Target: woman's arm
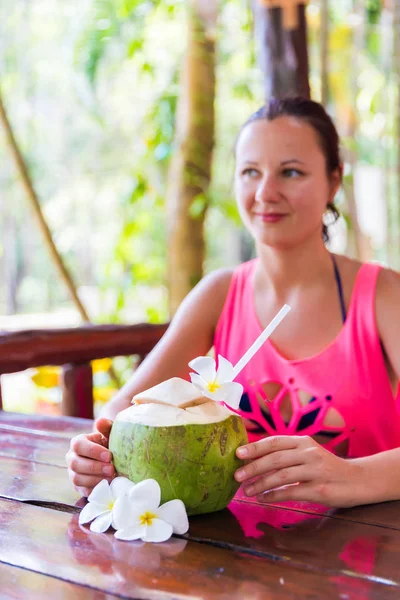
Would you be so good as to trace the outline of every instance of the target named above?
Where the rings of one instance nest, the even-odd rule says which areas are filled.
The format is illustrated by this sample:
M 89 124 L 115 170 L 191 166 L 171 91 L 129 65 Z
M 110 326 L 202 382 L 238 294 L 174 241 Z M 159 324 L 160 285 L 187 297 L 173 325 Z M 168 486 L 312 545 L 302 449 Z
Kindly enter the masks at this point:
M 110 480 L 116 475 L 111 460 L 111 454 L 108 449 L 108 441 L 113 420 L 118 412 L 128 407 L 133 396 L 138 393 L 174 376 L 188 377 L 188 363 L 193 357 L 206 354 L 212 345 L 215 327 L 222 309 L 231 277 L 231 271 L 226 270 L 216 272 L 204 278 L 188 296 L 180 306 L 170 327 L 162 339 L 117 395 L 107 404 L 96 423 L 94 433 L 76 436 L 71 440 L 70 449 L 66 457 L 70 479 L 77 491 L 87 497 L 95 485 L 105 478 Z
M 117 394 L 103 409 L 100 416 L 114 420 L 117 413 L 129 406 L 133 396 L 142 391 L 158 384 L 167 379 L 177 376 L 187 379 L 189 371 L 188 362 L 198 356 L 207 354 L 212 346 L 214 331 L 222 309 L 232 274 L 231 270 L 219 270 L 205 277 L 188 295 L 180 306 L 170 326 L 164 336 Z
M 389 369 L 389 373 L 395 393 L 400 380 L 400 274 L 390 270 L 386 269 L 381 271 L 377 284 L 376 301 L 376 321 L 379 334 Z M 400 448 L 387 451 L 354 461 L 364 470 L 365 480 L 369 482 L 365 489 L 363 497 L 364 503 L 400 499 Z

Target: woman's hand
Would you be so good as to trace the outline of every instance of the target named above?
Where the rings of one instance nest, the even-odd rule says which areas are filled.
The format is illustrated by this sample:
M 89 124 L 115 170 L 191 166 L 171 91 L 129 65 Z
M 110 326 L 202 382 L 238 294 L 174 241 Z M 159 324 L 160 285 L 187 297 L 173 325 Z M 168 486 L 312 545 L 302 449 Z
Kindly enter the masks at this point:
M 235 473 L 235 479 L 244 484 L 244 491 L 247 496 L 257 496 L 260 501 L 268 502 L 287 501 L 291 500 L 315 502 L 334 507 L 348 507 L 364 503 L 362 499 L 363 483 L 363 468 L 357 461 L 347 460 L 336 456 L 324 448 L 308 436 L 274 436 L 237 448 L 237 456 L 249 462 Z
M 83 496 L 88 496 L 96 485 L 103 479 L 110 481 L 115 477 L 115 470 L 112 462 L 112 456 L 108 448 L 109 437 L 112 425 L 112 420 L 101 418 L 95 422 L 96 431 L 86 435 L 82 434 L 72 438 L 70 445 L 70 449 L 66 456 L 67 465 L 70 479 L 76 490 Z

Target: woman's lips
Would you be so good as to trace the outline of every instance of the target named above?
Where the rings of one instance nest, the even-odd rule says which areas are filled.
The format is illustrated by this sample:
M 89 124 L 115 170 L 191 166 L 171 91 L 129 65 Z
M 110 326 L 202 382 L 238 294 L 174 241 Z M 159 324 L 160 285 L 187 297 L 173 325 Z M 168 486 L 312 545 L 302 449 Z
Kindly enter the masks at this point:
M 287 214 L 279 213 L 255 213 L 256 218 L 257 217 L 264 222 L 271 223 L 279 222 L 280 221 L 287 216 Z

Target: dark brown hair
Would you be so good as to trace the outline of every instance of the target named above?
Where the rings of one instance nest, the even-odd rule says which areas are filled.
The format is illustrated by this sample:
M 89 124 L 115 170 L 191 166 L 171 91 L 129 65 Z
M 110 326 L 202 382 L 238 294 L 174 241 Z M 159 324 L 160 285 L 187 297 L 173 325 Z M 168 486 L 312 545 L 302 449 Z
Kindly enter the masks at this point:
M 326 170 L 329 177 L 336 170 L 341 170 L 342 161 L 340 155 L 340 139 L 334 123 L 321 104 L 304 97 L 290 97 L 281 99 L 272 97 L 268 103 L 255 112 L 246 122 L 243 126 L 241 130 L 254 121 L 265 120 L 271 121 L 282 116 L 290 116 L 306 122 L 313 128 L 316 133 L 326 161 Z M 325 243 L 329 241 L 328 226 L 336 222 L 340 215 L 338 209 L 333 203 L 329 203 L 326 208 L 329 216 L 327 224 L 324 222 L 322 226 L 322 235 Z

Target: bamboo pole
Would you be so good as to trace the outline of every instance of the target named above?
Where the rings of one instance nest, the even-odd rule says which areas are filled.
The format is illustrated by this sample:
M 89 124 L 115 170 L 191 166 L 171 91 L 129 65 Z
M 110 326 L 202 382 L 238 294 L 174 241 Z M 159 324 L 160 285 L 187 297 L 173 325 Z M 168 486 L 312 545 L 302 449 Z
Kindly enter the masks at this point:
M 84 322 L 90 323 L 90 318 L 86 309 L 79 298 L 73 279 L 56 247 L 50 230 L 41 209 L 40 202 L 35 190 L 24 159 L 18 145 L 4 105 L 0 87 L 0 121 L 4 128 L 9 147 L 28 199 L 32 209 L 36 217 L 44 238 L 45 244 L 56 267 L 70 294 L 71 298 L 81 317 Z M 112 365 L 108 371 L 111 378 L 118 386 L 122 385 L 119 378 Z
M 214 102 L 215 98 L 215 35 L 217 16 L 217 0 L 192 0 L 188 14 L 188 41 L 183 63 L 181 78 L 181 89 L 177 112 L 175 135 L 175 145 L 176 149 L 169 168 L 166 199 L 168 222 L 168 285 L 170 314 L 173 315 L 184 298 L 203 276 L 203 267 L 205 250 L 204 225 L 208 205 L 207 194 L 211 178 L 212 159 L 214 146 L 215 126 Z M 190 212 L 196 199 L 200 199 L 200 207 L 196 215 Z
M 73 279 L 55 245 L 53 238 L 42 211 L 39 200 L 35 190 L 24 159 L 18 145 L 2 99 L 2 94 L 0 88 L 0 121 L 4 128 L 8 145 L 18 173 L 20 177 L 29 202 L 37 220 L 50 256 L 69 292 L 72 300 L 84 322 L 89 322 L 90 318 L 78 295 Z

